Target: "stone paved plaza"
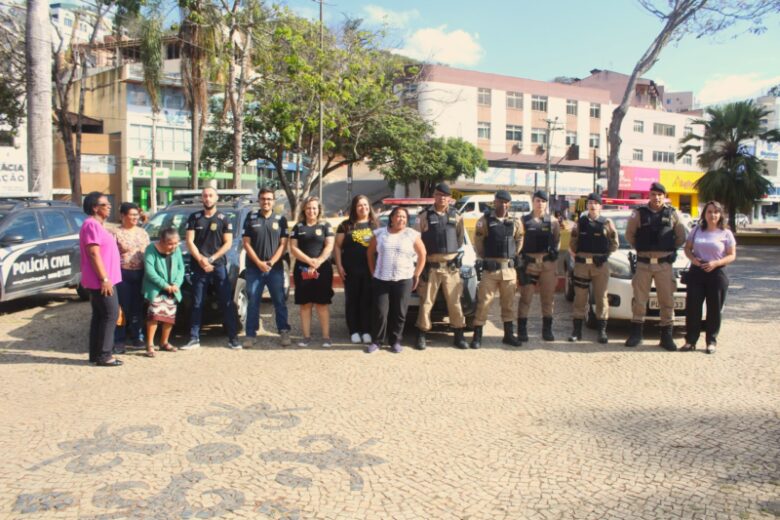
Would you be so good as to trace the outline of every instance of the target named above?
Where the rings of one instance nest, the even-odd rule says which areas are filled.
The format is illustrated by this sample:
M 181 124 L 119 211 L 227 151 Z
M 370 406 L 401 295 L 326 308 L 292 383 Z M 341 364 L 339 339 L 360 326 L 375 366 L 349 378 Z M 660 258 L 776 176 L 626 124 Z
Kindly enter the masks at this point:
M 338 292 L 333 306 L 334 348 L 278 348 L 269 334 L 259 349 L 228 351 L 218 326 L 205 331 L 199 351 L 158 354 L 154 360 L 130 353 L 119 370 L 87 366 L 85 340 L 91 308 L 66 291 L 6 304 L 0 310 L 0 518 L 163 519 L 182 518 L 463 519 L 562 519 L 775 518 L 780 515 L 780 336 L 777 325 L 780 272 L 775 248 L 742 248 L 731 272 L 732 284 L 718 354 L 668 353 L 656 347 L 658 333 L 650 331 L 644 347 L 629 351 L 622 346 L 628 327 L 610 327 L 611 344 L 568 344 L 570 303 L 557 299 L 556 343 L 544 344 L 539 340 L 540 319 L 532 319 L 532 342 L 519 349 L 503 348 L 496 323 L 486 329 L 486 346 L 480 351 L 453 349 L 450 335 L 433 334 L 429 350 L 367 355 L 344 341 L 343 293 Z M 272 326 L 268 303 L 261 310 L 264 326 Z

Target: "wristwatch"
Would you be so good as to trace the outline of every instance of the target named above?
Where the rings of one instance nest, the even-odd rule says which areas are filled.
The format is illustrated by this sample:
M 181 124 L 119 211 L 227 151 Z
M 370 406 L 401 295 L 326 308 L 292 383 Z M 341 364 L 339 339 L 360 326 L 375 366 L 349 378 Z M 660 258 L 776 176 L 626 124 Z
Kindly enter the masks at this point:
M 107 277 L 103 277 L 101 281 L 105 283 L 105 282 L 109 282 L 111 280 Z
M 207 260 L 209 264 L 213 264 L 214 263 L 214 259 L 213 256 L 209 256 Z

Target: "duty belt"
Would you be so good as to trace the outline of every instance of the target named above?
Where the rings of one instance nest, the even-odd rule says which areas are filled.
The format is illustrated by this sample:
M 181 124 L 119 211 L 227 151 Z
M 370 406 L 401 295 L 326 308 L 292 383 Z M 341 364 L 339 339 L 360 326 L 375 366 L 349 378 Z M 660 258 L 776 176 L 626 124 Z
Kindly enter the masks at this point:
M 534 257 L 523 253 L 523 260 L 526 264 L 541 263 L 548 261 L 553 261 L 555 260 L 552 255 L 548 254 L 541 257 Z
M 428 269 L 436 269 L 448 267 L 457 267 L 457 257 L 448 261 L 440 262 L 426 262 L 425 266 Z
M 486 271 L 496 271 L 500 270 L 504 268 L 515 268 L 515 263 L 513 259 L 508 259 L 499 261 L 497 260 L 483 260 L 483 269 Z
M 668 263 L 672 264 L 675 259 L 676 254 L 671 254 L 667 256 L 655 258 L 656 257 L 649 257 L 637 256 L 637 261 L 641 263 L 650 264 Z
M 598 256 L 587 257 L 575 256 L 575 262 L 585 264 L 595 264 L 596 266 L 600 266 L 608 260 L 608 255 L 596 255 Z

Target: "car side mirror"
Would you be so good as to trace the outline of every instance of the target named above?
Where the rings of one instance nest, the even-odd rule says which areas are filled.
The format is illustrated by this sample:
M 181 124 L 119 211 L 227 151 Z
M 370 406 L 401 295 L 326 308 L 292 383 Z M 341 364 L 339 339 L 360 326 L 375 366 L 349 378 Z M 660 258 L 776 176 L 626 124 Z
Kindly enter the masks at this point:
M 19 244 L 24 242 L 24 237 L 20 235 L 6 235 L 0 238 L 0 245 L 5 246 Z

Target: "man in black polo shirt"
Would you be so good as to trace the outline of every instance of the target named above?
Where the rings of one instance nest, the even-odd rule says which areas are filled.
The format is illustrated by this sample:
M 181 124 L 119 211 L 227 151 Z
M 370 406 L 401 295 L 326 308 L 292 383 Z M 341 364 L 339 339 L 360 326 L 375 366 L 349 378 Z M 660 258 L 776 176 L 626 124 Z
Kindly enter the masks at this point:
M 253 347 L 257 343 L 256 333 L 259 327 L 259 312 L 260 302 L 264 287 L 267 286 L 275 309 L 275 319 L 282 346 L 290 346 L 288 314 L 285 298 L 284 278 L 285 274 L 282 258 L 287 248 L 288 236 L 288 225 L 285 216 L 273 214 L 274 192 L 269 188 L 262 188 L 258 195 L 260 209 L 251 213 L 246 219 L 243 230 L 243 247 L 246 253 L 246 278 L 248 301 L 246 324 L 246 335 L 243 347 Z
M 192 308 L 190 341 L 180 349 L 187 350 L 200 347 L 199 335 L 204 297 L 210 283 L 215 283 L 219 305 L 223 315 L 223 323 L 228 335 L 228 347 L 234 349 L 242 349 L 237 337 L 237 323 L 234 305 L 231 295 L 231 286 L 227 273 L 225 255 L 231 246 L 233 237 L 232 223 L 228 217 L 216 209 L 218 194 L 214 188 L 204 188 L 202 192 L 203 210 L 194 213 L 188 218 L 186 226 L 186 244 L 191 256 L 190 263 L 192 274 Z

